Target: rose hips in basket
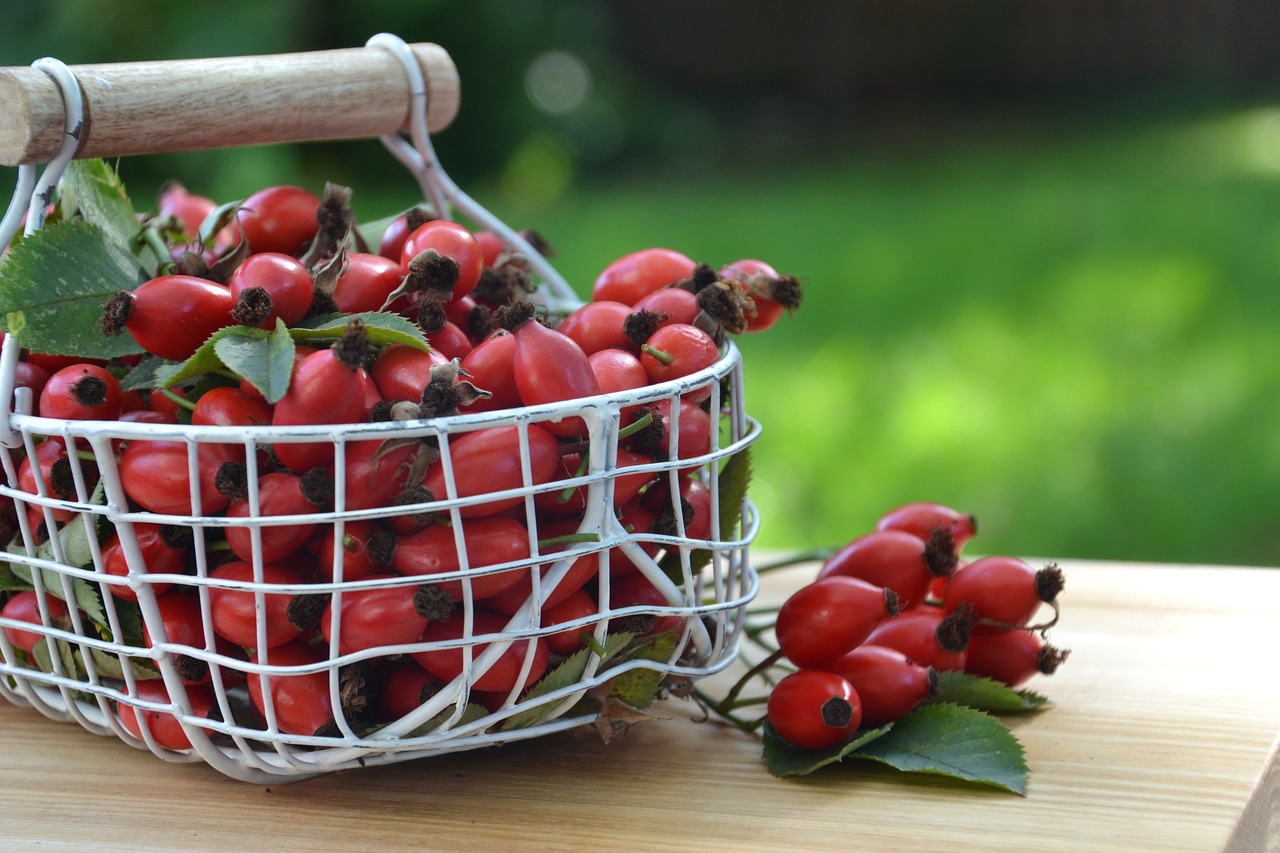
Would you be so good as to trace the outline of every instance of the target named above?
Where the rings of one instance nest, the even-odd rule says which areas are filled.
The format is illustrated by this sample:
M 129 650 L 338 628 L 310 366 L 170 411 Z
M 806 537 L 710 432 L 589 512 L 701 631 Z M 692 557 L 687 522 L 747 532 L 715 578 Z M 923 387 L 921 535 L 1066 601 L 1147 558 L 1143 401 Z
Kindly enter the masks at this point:
M 114 420 L 122 413 L 122 393 L 117 378 L 103 367 L 91 364 L 80 364 L 62 368 L 49 377 L 41 391 L 38 405 L 41 416 L 65 420 Z
M 443 462 L 439 459 L 430 466 L 422 483 L 435 500 L 469 498 L 521 488 L 526 482 L 521 453 L 521 427 L 517 425 L 487 428 L 464 434 L 450 441 L 449 450 L 453 472 L 454 489 L 451 493 L 447 487 Z M 539 424 L 530 424 L 522 430 L 526 435 L 529 461 L 528 482 L 534 486 L 545 484 L 555 475 L 559 462 L 560 447 L 554 435 Z M 499 513 L 523 503 L 524 497 L 517 495 L 462 505 L 458 511 L 463 517 L 470 518 Z
M 45 624 L 40 609 L 38 594 L 33 590 L 21 590 L 11 594 L 0 610 L 0 617 L 39 626 Z M 28 655 L 32 655 L 36 644 L 42 641 L 47 634 L 6 626 L 4 631 L 11 644 Z M 69 609 L 64 601 L 46 591 L 45 600 L 50 622 L 53 623 L 63 619 L 69 615 Z
M 461 550 L 456 542 L 460 532 L 467 557 L 467 567 L 471 572 L 465 584 L 462 579 L 433 581 L 440 590 L 457 602 L 463 600 L 465 586 L 469 585 L 472 599 L 482 599 L 496 595 L 512 587 L 528 576 L 528 569 L 513 569 L 495 572 L 487 570 L 493 567 L 522 560 L 530 556 L 529 532 L 520 521 L 505 515 L 464 518 L 460 531 L 443 524 L 430 523 L 421 530 L 396 540 L 390 563 L 400 574 L 427 577 L 461 571 Z
M 139 740 L 145 740 L 144 730 L 159 747 L 172 750 L 187 750 L 192 748 L 191 740 L 183 725 L 173 711 L 138 707 L 120 701 L 117 705 L 117 717 L 124 729 Z M 184 691 L 193 716 L 197 718 L 212 719 L 216 711 L 216 698 L 210 685 L 188 685 Z M 165 705 L 175 704 L 162 679 L 135 680 L 132 696 L 139 701 Z
M 315 296 L 315 288 L 311 272 L 293 256 L 275 252 L 261 252 L 249 256 L 236 269 L 227 284 L 234 302 L 232 315 L 239 324 L 270 330 L 275 328 L 277 318 L 289 326 L 295 325 L 308 314 Z
M 810 750 L 828 749 L 848 740 L 857 732 L 862 720 L 862 704 L 859 696 L 847 680 L 833 673 L 816 670 L 801 669 L 786 676 L 774 686 L 768 697 L 767 708 L 769 723 L 780 737 L 797 748 Z
M 442 681 L 450 682 L 467 672 L 472 688 L 481 691 L 501 691 L 522 690 L 534 684 L 546 671 L 549 661 L 549 650 L 543 638 L 533 637 L 514 640 L 496 639 L 502 646 L 495 659 L 487 663 L 482 674 L 478 661 L 489 652 L 491 639 L 505 632 L 509 618 L 477 607 L 473 612 L 470 633 L 466 631 L 464 613 L 458 609 L 448 620 L 430 622 L 421 635 L 422 643 L 440 643 L 441 647 L 412 653 L 413 658 L 424 668 Z
M 198 483 L 196 489 L 200 512 L 204 514 L 219 513 L 228 506 L 230 500 L 217 489 L 218 472 L 226 461 L 217 451 L 217 446 L 208 444 L 190 445 L 183 441 L 155 440 L 131 440 L 124 446 L 119 462 L 119 474 L 122 487 L 130 499 L 146 510 L 160 514 L 191 515 L 194 510 L 188 464 L 189 451 L 197 454 Z
M 292 640 L 304 631 L 314 627 L 325 603 L 292 590 L 272 591 L 273 586 L 297 586 L 309 582 L 311 574 L 296 565 L 268 564 L 262 566 L 261 582 L 266 587 L 260 592 L 262 604 L 258 604 L 259 592 L 245 586 L 210 585 L 209 602 L 212 625 L 218 634 L 231 642 L 250 648 L 279 646 Z M 213 581 L 246 584 L 255 582 L 254 565 L 249 562 L 235 560 L 222 564 L 208 573 Z M 260 641 L 258 628 L 260 621 L 264 631 Z
M 513 368 L 516 385 L 523 405 L 532 406 L 574 400 L 599 395 L 599 387 L 586 354 L 571 338 L 538 322 L 529 303 L 515 303 L 502 313 L 502 324 L 512 331 L 515 341 Z M 567 438 L 581 437 L 587 433 L 587 425 L 581 417 L 570 417 L 562 420 L 545 422 L 543 426 L 557 436 Z
M 187 275 L 166 275 L 149 280 L 130 292 L 122 291 L 107 301 L 100 326 L 106 335 L 116 335 L 127 330 L 136 343 L 148 352 L 161 358 L 176 361 L 186 360 L 216 331 L 235 322 L 231 314 L 235 301 L 228 287 L 209 280 Z
M 484 255 L 474 236 L 461 224 L 447 220 L 433 220 L 420 226 L 409 235 L 402 247 L 400 261 L 405 267 L 424 252 L 432 251 L 440 258 L 449 260 L 456 269 L 448 298 L 456 299 L 467 294 L 474 289 L 484 268 Z
M 251 503 L 247 495 L 232 501 L 225 512 L 228 519 L 267 518 L 275 516 L 308 515 L 327 508 L 332 502 L 332 481 L 319 471 L 304 476 L 282 471 L 267 473 L 258 478 L 258 513 L 253 517 Z M 252 527 L 231 525 L 225 529 L 226 540 L 232 552 L 242 560 L 251 561 L 256 550 L 264 562 L 277 562 L 291 555 L 310 539 L 316 528 L 316 521 L 305 521 L 294 524 L 259 525 L 256 544 Z
M 648 339 L 641 348 L 640 360 L 651 383 L 655 384 L 684 377 L 710 367 L 720 358 L 719 349 L 710 335 L 695 326 L 683 324 L 670 324 L 657 329 Z
M 335 724 L 330 687 L 330 674 L 326 668 L 315 668 L 327 660 L 327 648 L 313 647 L 299 639 L 264 650 L 259 650 L 249 658 L 253 665 L 290 668 L 280 673 L 248 672 L 247 681 L 251 701 L 263 717 L 267 717 L 266 696 L 270 696 L 277 726 L 281 732 L 309 736 L 330 734 Z M 269 690 L 263 686 L 269 683 Z
M 183 528 L 164 526 L 149 522 L 134 522 L 132 527 L 142 564 L 138 569 L 140 573 L 155 574 L 181 574 L 186 569 L 188 554 L 185 546 L 190 540 L 190 533 L 182 534 Z M 104 573 L 121 578 L 128 577 L 129 571 L 127 557 L 118 532 L 113 532 L 102 548 L 102 563 Z M 137 601 L 137 594 L 132 586 L 113 583 L 105 586 L 112 596 L 122 600 Z M 149 583 L 154 594 L 159 595 L 169 588 L 172 584 L 161 582 Z
M 345 655 L 376 648 L 411 644 L 417 640 L 431 619 L 448 618 L 452 611 L 452 603 L 440 590 L 424 585 L 400 585 L 347 590 L 342 593 L 337 626 L 339 654 Z M 320 620 L 321 633 L 326 642 L 332 642 L 334 630 L 334 603 L 331 598 Z M 392 579 L 396 575 L 371 575 L 367 580 Z
M 317 212 L 322 200 L 306 189 L 294 186 L 271 186 L 256 191 L 242 202 L 235 218 L 252 253 L 275 252 L 296 256 L 300 255 L 310 241 L 316 236 L 319 226 Z
M 628 305 L 633 305 L 648 294 L 691 276 L 696 265 L 694 261 L 678 251 L 664 248 L 646 248 L 623 256 L 608 264 L 593 283 L 591 301 L 616 301 Z

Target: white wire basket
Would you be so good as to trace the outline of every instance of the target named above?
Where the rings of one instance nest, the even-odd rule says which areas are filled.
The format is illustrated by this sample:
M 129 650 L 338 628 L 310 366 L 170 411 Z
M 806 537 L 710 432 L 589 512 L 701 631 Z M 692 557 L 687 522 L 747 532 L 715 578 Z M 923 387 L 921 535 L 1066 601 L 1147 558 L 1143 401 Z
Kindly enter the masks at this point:
M 0 357 L 0 397 L 7 405 L 0 431 L 1 497 L 14 503 L 19 532 L 8 548 L 6 571 L 34 589 L 40 621 L 0 620 L 0 694 L 10 701 L 177 762 L 203 762 L 236 780 L 276 782 L 520 740 L 602 721 L 612 689 L 629 678 L 663 679 L 670 686 L 726 668 L 738 654 L 744 608 L 758 590 L 748 551 L 759 524 L 740 471 L 731 472 L 761 429 L 745 412 L 741 355 L 730 340 L 716 364 L 679 380 L 561 403 L 419 420 L 315 426 L 245 427 L 60 420 L 33 415 L 30 390 L 14 386 L 21 336 L 9 334 Z M 453 70 L 446 53 L 384 34 L 343 57 L 400 64 L 409 82 L 408 141 L 402 135 L 404 103 L 389 110 L 393 124 L 368 134 L 380 118 L 335 131 L 303 129 L 313 137 L 377 135 L 417 179 L 433 208 L 492 229 L 529 258 L 540 286 L 531 299 L 554 310 L 572 310 L 581 300 L 534 247 L 464 194 L 442 171 L 431 148 L 429 91 Z M 283 571 L 264 554 L 263 538 L 283 529 L 308 528 L 310 543 L 329 535 L 342 543 L 350 530 L 387 529 L 428 514 L 448 536 L 451 556 L 426 575 L 383 571 L 350 579 L 348 551 L 334 547 L 330 572 Z M 109 125 L 108 110 L 95 103 L 90 138 L 80 139 L 85 110 L 83 74 L 51 59 L 33 65 L 57 86 L 64 108 L 65 135 L 40 176 L 23 164 L 0 244 L 7 245 L 25 215 L 27 233 L 41 227 L 46 204 L 69 160 L 97 153 L 142 153 L 92 136 Z M 412 503 L 349 501 L 351 454 L 391 439 L 420 439 L 438 448 L 442 487 Z M 332 508 L 283 516 L 262 512 L 258 461 L 271 446 L 322 442 L 334 483 Z M 165 442 L 186 464 L 191 511 L 165 514 L 142 510 L 130 500 L 121 478 L 120 447 L 143 441 Z M 420 594 L 422 589 L 447 590 L 452 611 L 422 621 L 441 630 L 410 632 L 390 643 L 348 642 L 356 624 L 379 620 L 342 605 L 385 589 Z M 626 416 L 642 405 L 668 407 L 670 434 L 679 434 L 682 416 L 706 433 L 697 452 L 683 455 L 683 441 L 640 465 L 618 462 Z M 616 512 L 620 493 L 639 482 L 652 505 L 676 506 L 692 480 L 709 496 L 710 512 L 696 532 L 680 511 L 658 532 L 631 525 Z M 247 471 L 247 517 L 202 511 L 210 496 L 201 486 L 202 454 L 241 450 Z M 581 417 L 587 430 L 574 447 L 588 464 L 547 477 L 537 457 L 550 423 Z M 500 434 L 509 450 L 508 476 L 477 490 L 464 470 L 468 436 Z M 187 563 L 177 572 L 149 568 L 139 533 L 155 527 L 183 532 L 190 540 Z M 33 487 L 20 482 L 22 462 L 50 440 L 62 441 L 71 484 L 54 487 L 35 464 Z M 567 545 L 547 545 L 548 517 L 539 507 L 574 490 L 585 505 Z M 402 666 L 448 658 L 448 673 L 414 681 L 413 702 L 380 699 Z M 295 639 L 282 644 L 270 637 L 284 600 L 312 613 L 327 608 L 325 632 L 301 618 Z M 194 636 L 168 636 L 164 609 L 175 590 L 196 606 Z M 483 553 L 468 532 L 494 516 L 506 519 L 508 549 L 498 558 Z M 228 643 L 213 602 L 231 597 L 242 605 L 252 637 Z M 591 590 L 595 610 L 555 622 L 553 607 L 570 587 Z M 237 575 L 222 571 L 228 530 L 247 532 L 252 547 Z M 622 561 L 657 594 L 642 600 L 619 595 Z M 585 633 L 582 651 L 551 659 L 547 640 L 565 632 Z M 299 694 L 330 712 L 321 727 L 298 711 Z M 38 635 L 30 655 L 11 642 L 10 630 Z M 127 571 L 107 571 L 108 540 L 123 558 Z M 681 399 L 703 399 L 694 419 Z M 305 684 L 305 695 L 282 688 Z

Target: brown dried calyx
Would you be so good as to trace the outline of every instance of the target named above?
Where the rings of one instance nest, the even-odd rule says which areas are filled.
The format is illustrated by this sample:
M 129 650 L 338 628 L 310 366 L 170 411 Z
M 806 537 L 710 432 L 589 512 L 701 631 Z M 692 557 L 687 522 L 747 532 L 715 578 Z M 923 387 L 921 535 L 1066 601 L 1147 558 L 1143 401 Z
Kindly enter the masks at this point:
M 932 529 L 929 536 L 925 542 L 925 562 L 931 574 L 935 577 L 949 577 L 955 570 L 958 564 L 954 537 L 949 528 L 941 525 Z
M 1057 564 L 1050 563 L 1036 573 L 1035 580 L 1035 586 L 1038 597 L 1043 601 L 1049 603 L 1054 601 L 1064 588 L 1065 584 L 1065 575 Z
M 941 620 L 935 630 L 935 636 L 940 647 L 948 653 L 957 653 L 967 649 L 976 617 L 973 605 L 967 601 L 963 601 L 956 609 Z
M 1053 675 L 1070 654 L 1070 650 L 1062 649 L 1047 643 L 1042 646 L 1037 658 L 1037 669 L 1042 674 Z
M 234 462 L 224 462 L 216 472 L 214 484 L 217 491 L 228 500 L 233 502 L 247 498 L 248 494 L 248 474 L 245 464 Z
M 637 347 L 643 346 L 658 328 L 670 318 L 666 312 L 642 309 L 625 316 L 623 323 L 623 331 L 628 340 Z
M 456 602 L 436 584 L 423 584 L 416 589 L 413 598 L 414 609 L 417 614 L 428 621 L 445 621 L 452 615 Z
M 241 292 L 231 312 L 232 319 L 241 325 L 257 327 L 269 317 L 274 307 L 274 303 L 268 291 L 259 285 L 245 289 Z
M 371 354 L 372 347 L 367 330 L 363 322 L 354 318 L 348 322 L 343 334 L 331 346 L 335 358 L 341 363 L 354 370 L 364 365 L 367 359 Z
M 335 496 L 335 483 L 332 475 L 323 468 L 317 467 L 309 470 L 302 474 L 299 480 L 299 487 L 304 499 L 318 508 L 326 509 L 332 506 Z
M 532 278 L 526 269 L 512 261 L 493 267 L 485 267 L 470 295 L 478 301 L 490 305 L 501 305 L 517 300 L 519 296 L 532 290 Z
M 525 323 L 536 318 L 536 308 L 532 303 L 521 301 L 516 301 L 503 306 L 495 312 L 495 321 L 498 326 L 513 332 Z
M 343 245 L 354 228 L 355 218 L 351 205 L 352 189 L 331 182 L 326 184 L 323 200 L 316 210 L 316 217 L 318 224 L 317 234 L 300 260 L 309 269 L 331 255 Z
M 122 333 L 131 314 L 134 304 L 133 294 L 125 290 L 120 290 L 108 299 L 104 306 L 104 310 L 97 322 L 98 328 L 106 335 L 110 337 L 117 336 Z
M 755 314 L 755 305 L 745 293 L 733 282 L 726 280 L 718 280 L 697 291 L 696 300 L 699 312 L 693 324 L 706 331 L 721 344 L 724 332 L 734 334 L 743 334 L 746 330 L 749 316 Z

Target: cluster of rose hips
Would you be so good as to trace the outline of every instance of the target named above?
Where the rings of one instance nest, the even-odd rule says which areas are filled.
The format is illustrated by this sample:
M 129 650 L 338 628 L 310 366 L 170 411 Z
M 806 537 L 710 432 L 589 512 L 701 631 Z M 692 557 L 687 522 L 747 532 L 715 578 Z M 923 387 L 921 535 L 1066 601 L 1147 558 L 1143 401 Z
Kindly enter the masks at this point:
M 800 748 L 823 749 L 843 743 L 861 729 L 876 728 L 897 719 L 937 694 L 938 671 L 960 671 L 1017 687 L 1037 673 L 1052 674 L 1068 653 L 1045 642 L 1044 635 L 1057 616 L 1057 597 L 1063 587 L 1063 572 L 1053 563 L 1038 570 L 1011 556 L 986 556 L 967 562 L 959 554 L 977 530 L 974 517 L 937 504 L 920 502 L 901 506 L 880 517 L 875 530 L 854 539 L 824 562 L 815 581 L 793 593 L 778 611 L 775 630 L 780 654 L 797 667 L 774 686 L 768 698 L 768 721 L 783 739 Z M 1046 605 L 1053 607 L 1053 620 L 1041 625 L 1032 624 Z
M 174 268 L 107 302 L 100 322 L 104 334 L 128 334 L 150 356 L 181 363 L 227 326 L 287 330 L 313 316 L 394 312 L 418 325 L 430 347 L 374 343 L 358 319 L 328 343 L 297 345 L 289 388 L 277 399 L 224 368 L 150 391 L 122 390 L 118 375 L 138 358 L 115 363 L 24 353 L 17 383 L 31 389 L 35 415 L 63 419 L 249 428 L 249 441 L 224 443 L 134 437 L 113 442 L 120 486 L 134 508 L 157 515 L 220 519 L 198 527 L 134 521 L 129 544 L 108 530 L 95 560 L 104 596 L 133 603 L 144 585 L 154 594 L 169 643 L 192 649 L 177 662 L 197 716 L 216 712 L 211 667 L 226 687 L 245 682 L 254 705 L 265 715 L 261 675 L 207 663 L 208 656 L 310 670 L 269 679 L 278 729 L 306 736 L 335 730 L 329 673 L 314 666 L 328 660 L 331 641 L 341 655 L 366 656 L 352 671 L 347 719 L 396 720 L 461 673 L 485 644 L 464 655 L 464 637 L 500 633 L 533 592 L 533 576 L 581 534 L 588 488 L 569 482 L 587 469 L 588 425 L 582 417 L 547 418 L 456 433 L 444 449 L 433 436 L 343 441 L 272 441 L 272 428 L 430 418 L 556 403 L 650 386 L 702 372 L 719 361 L 725 334 L 765 330 L 800 302 L 799 284 L 757 260 L 743 260 L 716 270 L 669 249 L 646 249 L 618 259 L 599 274 L 589 302 L 563 316 L 540 315 L 526 295 L 532 290 L 528 261 L 493 233 L 412 211 L 391 223 L 376 253 L 356 245 L 347 195 L 332 187 L 322 199 L 299 187 L 272 187 L 254 193 L 203 241 L 196 228 L 215 214 L 215 203 L 171 184 L 160 195 L 160 216 L 167 217 Z M 705 461 L 717 445 L 721 412 L 710 408 L 719 379 L 712 375 L 651 403 L 624 408 L 612 482 L 613 512 L 649 556 L 658 558 L 665 546 L 644 536 L 711 540 L 713 499 L 705 479 Z M 542 627 L 571 626 L 519 640 L 470 684 L 472 700 L 496 709 L 542 677 L 553 657 L 581 649 L 592 618 L 623 607 L 672 605 L 624 552 L 585 552 L 541 601 Z M 50 435 L 20 462 L 14 491 L 82 503 L 98 479 L 97 461 L 88 449 Z M 25 525 L 12 512 L 5 542 L 17 531 L 39 542 L 79 517 L 70 509 L 22 501 Z M 64 602 L 28 590 L 8 595 L 2 615 L 17 622 L 66 622 Z M 160 746 L 186 748 L 190 742 L 171 714 L 121 713 L 122 724 L 138 734 L 140 716 Z M 204 605 L 196 583 L 151 581 L 139 575 L 191 575 L 198 552 L 208 572 L 207 615 L 218 644 L 206 647 Z M 31 656 L 40 633 L 5 628 L 13 647 Z M 390 509 L 395 511 L 331 524 L 314 513 Z M 333 595 L 295 590 L 347 581 L 377 581 Z M 455 645 L 383 657 L 370 650 L 452 641 Z M 165 699 L 161 680 L 138 680 L 139 698 Z M 652 633 L 680 626 L 678 617 L 651 617 L 640 627 Z M 532 511 L 522 496 L 476 499 L 532 486 Z M 672 488 L 665 462 L 690 459 Z M 236 523 L 278 516 L 301 517 L 296 523 Z M 472 576 L 459 580 L 461 540 Z M 457 522 L 440 502 L 462 499 Z M 260 595 L 239 582 L 268 584 Z

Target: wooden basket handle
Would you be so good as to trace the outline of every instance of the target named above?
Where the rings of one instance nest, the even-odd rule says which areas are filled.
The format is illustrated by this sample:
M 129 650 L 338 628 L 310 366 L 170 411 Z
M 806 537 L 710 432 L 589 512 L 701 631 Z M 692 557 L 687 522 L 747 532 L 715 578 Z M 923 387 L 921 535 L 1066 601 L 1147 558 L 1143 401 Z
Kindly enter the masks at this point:
M 83 91 L 86 119 L 76 156 L 80 158 L 121 156 L 276 143 L 377 137 L 409 128 L 410 86 L 404 67 L 393 53 L 375 46 L 288 54 L 69 66 Z M 61 93 L 50 75 L 30 67 L 0 67 L 0 165 L 11 166 L 49 162 L 57 155 L 64 133 L 64 107 Z M 428 131 L 435 132 L 448 126 L 457 113 L 460 92 L 457 70 L 449 54 L 436 44 L 409 44 L 426 81 Z

